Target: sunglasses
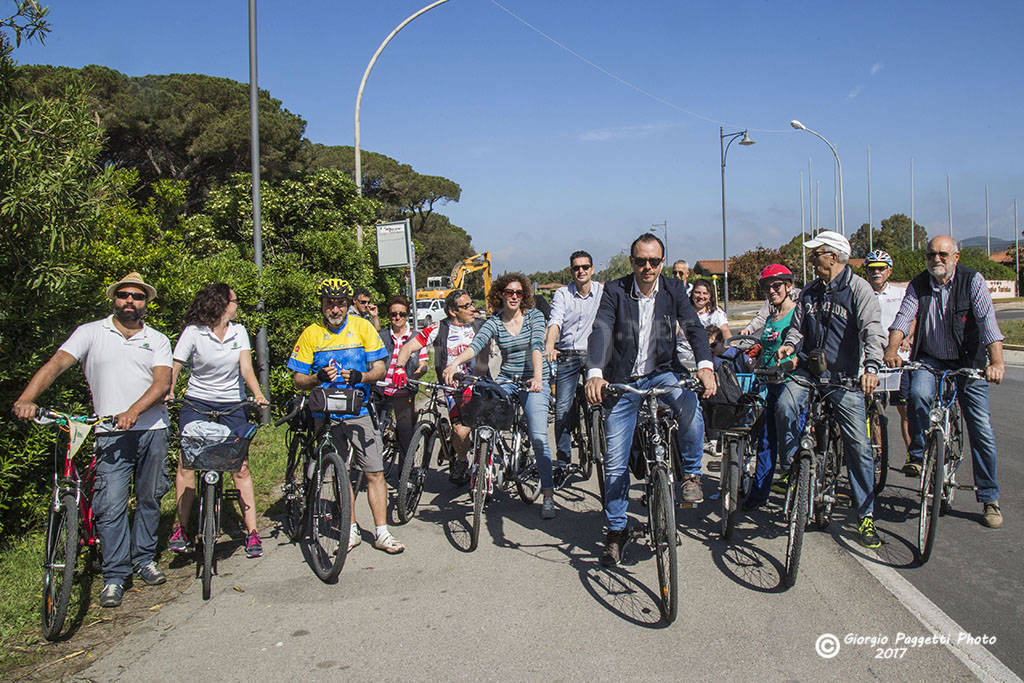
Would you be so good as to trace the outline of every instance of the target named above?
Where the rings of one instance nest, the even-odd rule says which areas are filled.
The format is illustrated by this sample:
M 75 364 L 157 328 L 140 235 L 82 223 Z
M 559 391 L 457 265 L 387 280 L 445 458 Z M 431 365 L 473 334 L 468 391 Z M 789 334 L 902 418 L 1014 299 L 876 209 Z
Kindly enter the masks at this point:
M 650 257 L 646 258 L 642 257 L 630 257 L 632 264 L 636 267 L 642 267 L 647 264 L 651 268 L 655 268 L 663 262 L 663 257 Z
M 772 281 L 767 287 L 772 290 L 780 290 L 784 288 L 786 281 L 782 280 Z
M 348 308 L 350 302 L 346 299 L 323 299 L 322 301 L 324 309 L 330 310 L 334 308 Z
M 463 310 L 467 310 L 475 308 L 475 304 L 472 302 L 467 302 L 469 303 L 459 305 L 458 303 L 456 306 L 457 308 Z
M 584 265 L 571 265 L 571 269 L 573 272 L 589 270 L 592 266 L 591 264 L 586 264 Z
M 928 251 L 925 256 L 929 259 L 939 258 L 945 260 L 951 257 L 954 253 L 942 251 Z
M 677 270 L 673 271 L 673 275 L 677 278 L 682 278 L 686 276 L 688 274 L 684 271 Z
M 356 299 L 355 302 L 361 305 L 367 305 L 371 302 L 370 301 L 369 299 Z
M 146 301 L 147 295 L 143 293 L 133 292 L 117 292 L 114 297 L 121 300 L 126 300 L 130 298 L 135 301 Z
M 406 312 L 389 312 L 389 317 L 392 318 L 407 318 L 409 314 Z
M 522 289 L 504 289 L 503 294 L 507 297 L 517 297 L 522 298 L 524 293 Z

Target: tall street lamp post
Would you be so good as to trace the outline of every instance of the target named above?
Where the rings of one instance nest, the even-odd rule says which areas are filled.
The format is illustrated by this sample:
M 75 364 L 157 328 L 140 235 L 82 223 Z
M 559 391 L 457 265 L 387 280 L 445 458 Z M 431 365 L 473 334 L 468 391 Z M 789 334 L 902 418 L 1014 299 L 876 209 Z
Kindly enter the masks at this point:
M 845 214 L 842 171 L 842 166 L 837 152 L 835 148 L 829 140 L 819 133 L 805 126 L 799 120 L 793 120 L 789 123 L 794 129 L 808 131 L 826 143 L 834 155 L 838 170 L 838 176 L 840 207 L 839 216 L 840 220 L 841 234 L 845 235 Z
M 742 136 L 739 145 L 746 146 L 756 144 L 748 135 L 748 130 L 725 134 L 724 128 L 720 127 L 721 180 L 722 232 L 723 264 L 723 288 L 725 312 L 728 313 L 729 300 L 728 287 L 728 263 L 726 229 L 725 194 L 725 175 L 727 152 L 733 141 L 737 138 Z

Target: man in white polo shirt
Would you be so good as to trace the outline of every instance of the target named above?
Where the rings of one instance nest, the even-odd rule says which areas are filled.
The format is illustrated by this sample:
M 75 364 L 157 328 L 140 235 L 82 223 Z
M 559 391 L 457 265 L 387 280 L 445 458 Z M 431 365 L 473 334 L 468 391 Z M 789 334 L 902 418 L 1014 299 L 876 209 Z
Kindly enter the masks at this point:
M 79 326 L 48 362 L 37 371 L 15 404 L 12 412 L 22 420 L 36 417 L 35 399 L 63 372 L 80 361 L 91 392 L 94 412 L 100 416 L 116 416 L 115 426 L 98 425 L 94 445 L 98 460 L 94 490 L 93 508 L 102 549 L 102 568 L 105 584 L 99 600 L 103 607 L 115 607 L 121 604 L 125 581 L 135 572 L 148 585 L 164 584 L 166 578 L 155 562 L 160 499 L 170 486 L 166 473 L 167 435 L 167 414 L 162 401 L 169 387 L 172 361 L 169 338 L 142 323 L 148 301 L 156 297 L 156 290 L 134 272 L 108 287 L 105 294 L 114 301 L 112 316 Z M 132 475 L 137 504 L 133 522 L 129 530 L 127 508 Z

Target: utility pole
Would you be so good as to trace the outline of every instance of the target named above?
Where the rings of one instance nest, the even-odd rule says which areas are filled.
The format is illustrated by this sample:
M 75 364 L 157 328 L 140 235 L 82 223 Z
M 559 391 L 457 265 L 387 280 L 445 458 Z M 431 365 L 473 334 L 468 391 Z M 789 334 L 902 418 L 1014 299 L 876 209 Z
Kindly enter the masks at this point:
M 254 261 L 257 269 L 259 298 L 256 308 L 257 315 L 263 320 L 264 307 L 262 270 L 263 262 L 261 224 L 260 167 L 258 100 L 257 43 L 256 0 L 249 0 L 248 7 L 249 69 L 250 141 L 252 188 Z M 267 329 L 264 321 L 258 331 L 256 342 L 257 370 L 258 380 L 265 396 L 270 397 L 269 378 L 269 361 Z M 266 425 L 270 420 L 269 409 L 263 409 L 261 421 Z

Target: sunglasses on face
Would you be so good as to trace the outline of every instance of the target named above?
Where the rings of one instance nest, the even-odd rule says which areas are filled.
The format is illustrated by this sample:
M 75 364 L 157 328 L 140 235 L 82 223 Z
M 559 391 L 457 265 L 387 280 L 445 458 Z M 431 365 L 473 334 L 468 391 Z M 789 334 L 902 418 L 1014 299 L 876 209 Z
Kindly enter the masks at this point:
M 523 289 L 504 289 L 503 294 L 507 297 L 511 298 L 513 297 L 517 297 L 521 298 L 523 295 Z
M 647 264 L 651 268 L 655 268 L 663 262 L 663 257 L 650 257 L 646 258 L 642 257 L 630 257 L 632 264 L 636 267 L 642 267 Z
M 681 279 L 685 277 L 687 273 L 684 271 L 675 270 L 677 271 L 673 271 L 673 275 L 677 278 Z
M 143 293 L 133 292 L 117 292 L 114 297 L 121 300 L 126 300 L 130 298 L 135 301 L 146 301 L 147 295 Z
M 940 251 L 928 251 L 925 256 L 929 259 L 939 258 L 943 260 L 950 258 L 953 254 L 952 252 Z
M 357 303 L 361 305 L 367 305 L 371 302 L 370 301 L 369 299 L 359 299 L 354 301 Z
M 570 269 L 574 272 L 581 272 L 589 270 L 593 266 L 590 264 L 585 264 L 581 265 L 572 265 Z
M 347 308 L 349 304 L 349 301 L 345 299 L 323 299 L 323 305 L 324 309 L 329 310 L 336 308 Z
M 455 306 L 459 309 L 464 310 L 474 309 L 475 305 L 471 300 L 470 302 L 463 304 L 458 304 Z
M 779 280 L 781 281 L 777 281 L 771 282 L 767 287 L 772 290 L 782 290 L 787 282 Z
M 394 318 L 407 318 L 409 314 L 406 312 L 396 312 L 392 311 L 394 312 L 389 312 L 389 317 Z

